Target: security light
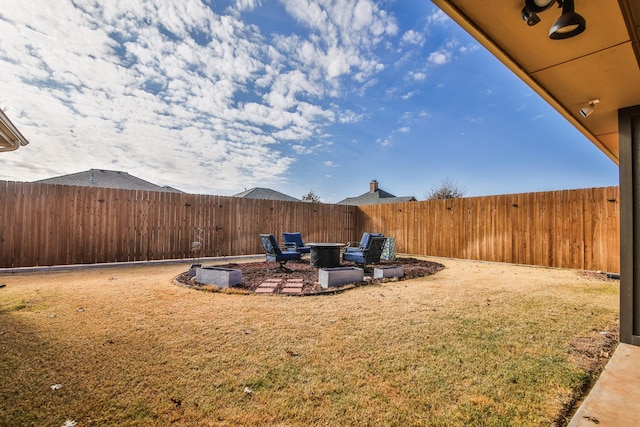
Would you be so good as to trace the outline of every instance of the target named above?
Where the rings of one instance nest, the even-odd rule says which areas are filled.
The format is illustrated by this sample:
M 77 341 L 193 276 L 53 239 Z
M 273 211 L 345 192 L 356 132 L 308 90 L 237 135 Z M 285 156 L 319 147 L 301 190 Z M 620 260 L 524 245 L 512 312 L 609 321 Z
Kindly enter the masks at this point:
M 525 8 L 529 10 L 530 12 L 535 13 L 539 13 L 544 11 L 552 6 L 555 2 L 555 0 L 525 0 Z
M 549 37 L 553 40 L 570 38 L 583 32 L 586 28 L 586 20 L 574 11 L 574 0 L 525 0 L 525 5 L 521 11 L 521 17 L 529 26 L 533 26 L 542 21 L 537 14 L 548 9 L 556 3 L 562 8 L 562 15 L 556 21 L 549 31 Z
M 586 28 L 586 23 L 585 19 L 574 11 L 574 0 L 562 0 L 562 14 L 550 29 L 549 33 L 549 37 L 554 40 L 570 38 L 583 32 Z
M 532 12 L 525 6 L 521 11 L 521 15 L 523 19 L 527 24 L 527 25 L 531 26 L 535 25 L 540 22 L 540 19 L 536 13 Z
M 587 117 L 593 113 L 595 105 L 600 102 L 600 99 L 593 99 L 588 101 L 588 106 L 585 107 L 580 109 L 580 113 L 583 117 Z

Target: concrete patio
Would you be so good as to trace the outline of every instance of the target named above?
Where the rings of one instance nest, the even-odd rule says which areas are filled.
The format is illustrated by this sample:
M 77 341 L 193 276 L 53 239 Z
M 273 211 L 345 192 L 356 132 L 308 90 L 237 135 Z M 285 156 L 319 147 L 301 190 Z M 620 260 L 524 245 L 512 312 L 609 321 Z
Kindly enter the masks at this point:
M 572 419 L 568 426 L 573 427 L 593 426 L 597 425 L 601 427 L 617 426 L 624 427 L 639 425 L 640 401 L 640 347 L 621 343 L 600 376 L 597 382 Z

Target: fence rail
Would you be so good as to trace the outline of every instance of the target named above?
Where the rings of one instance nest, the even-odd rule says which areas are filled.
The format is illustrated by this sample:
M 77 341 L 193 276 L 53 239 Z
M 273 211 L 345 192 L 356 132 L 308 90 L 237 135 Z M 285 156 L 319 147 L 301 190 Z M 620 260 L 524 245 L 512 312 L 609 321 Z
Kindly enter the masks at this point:
M 398 251 L 404 253 L 617 272 L 619 268 L 619 218 L 618 187 L 559 191 L 354 207 L 341 205 L 247 199 L 219 196 L 52 185 L 47 184 L 0 181 L 0 267 L 15 267 L 192 258 L 191 245 L 200 227 L 205 244 L 200 256 L 227 256 L 262 253 L 258 233 L 273 233 L 279 241 L 282 231 L 301 231 L 306 241 L 346 242 L 359 239 L 363 231 L 373 231 L 396 237 Z

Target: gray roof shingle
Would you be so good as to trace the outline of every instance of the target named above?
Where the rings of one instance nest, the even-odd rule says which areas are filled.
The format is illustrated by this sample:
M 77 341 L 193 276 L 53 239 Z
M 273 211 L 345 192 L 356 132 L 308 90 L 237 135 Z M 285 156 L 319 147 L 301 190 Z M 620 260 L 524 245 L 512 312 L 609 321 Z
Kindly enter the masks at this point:
M 233 197 L 245 198 L 254 199 L 275 200 L 288 201 L 295 201 L 300 202 L 301 200 L 292 197 L 280 192 L 267 188 L 255 187 L 234 195 Z
M 39 183 L 64 185 L 122 189 L 171 192 L 183 193 L 181 191 L 168 186 L 159 186 L 131 175 L 126 172 L 97 169 L 89 169 L 91 170 L 51 178 L 35 181 Z
M 416 201 L 415 196 L 407 196 L 397 197 L 377 187 L 377 182 L 373 180 L 374 187 L 369 191 L 359 196 L 346 198 L 336 203 L 340 205 L 352 205 L 356 206 L 361 205 L 396 203 L 412 201 Z

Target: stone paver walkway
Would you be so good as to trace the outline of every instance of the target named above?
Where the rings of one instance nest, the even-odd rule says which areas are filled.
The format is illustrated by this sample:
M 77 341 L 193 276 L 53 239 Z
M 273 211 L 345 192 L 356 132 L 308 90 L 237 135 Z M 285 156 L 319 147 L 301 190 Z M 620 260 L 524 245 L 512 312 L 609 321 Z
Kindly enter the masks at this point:
M 301 294 L 303 287 L 303 279 L 288 279 L 274 278 L 272 279 L 268 279 L 262 283 L 255 289 L 255 293 L 262 294 L 272 294 L 279 288 L 281 288 L 281 293 L 291 295 Z

